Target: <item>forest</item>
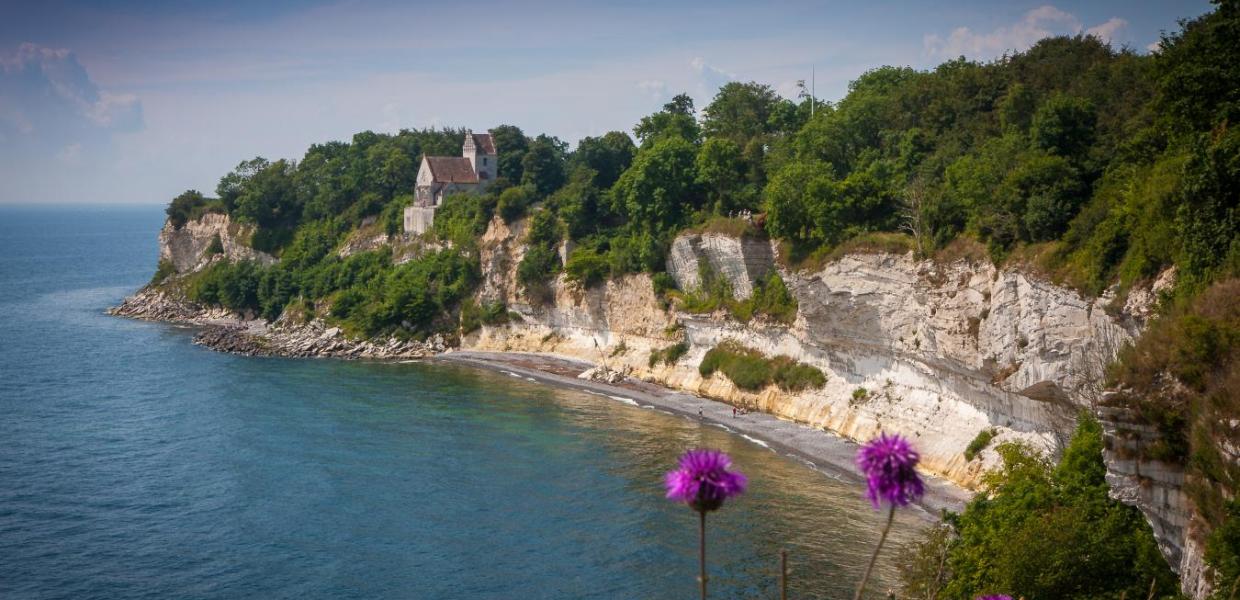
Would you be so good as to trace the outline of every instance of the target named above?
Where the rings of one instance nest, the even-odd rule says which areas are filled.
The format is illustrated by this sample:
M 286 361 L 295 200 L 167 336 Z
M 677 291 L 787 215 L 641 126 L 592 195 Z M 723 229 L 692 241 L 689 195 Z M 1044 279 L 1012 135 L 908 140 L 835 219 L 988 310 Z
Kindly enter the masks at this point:
M 166 212 L 174 227 L 210 211 L 256 226 L 252 246 L 281 257 L 275 266 L 220 262 L 184 282 L 192 299 L 276 319 L 290 307 L 331 320 L 357 336 L 424 336 L 434 332 L 458 332 L 507 315 L 502 307 L 475 307 L 469 297 L 481 277 L 476 242 L 493 217 L 529 220 L 529 249 L 517 273 L 530 298 L 546 298 L 549 282 L 561 274 L 581 287 L 637 272 L 651 273 L 659 294 L 715 309 L 730 302 L 696 290 L 674 290 L 664 266 L 671 240 L 684 229 L 720 229 L 779 240 L 786 269 L 813 268 L 840 251 L 877 246 L 939 260 L 968 256 L 1024 268 L 1093 297 L 1111 289 L 1121 300 L 1130 287 L 1175 266 L 1176 284 L 1147 335 L 1121 355 L 1107 382 L 1164 437 L 1149 456 L 1189 465 L 1194 497 L 1212 527 L 1207 558 L 1221 582 L 1240 580 L 1240 504 L 1228 500 L 1240 474 L 1216 449 L 1235 435 L 1221 425 L 1239 416 L 1240 276 L 1240 132 L 1229 127 L 1240 108 L 1240 2 L 1220 1 L 1213 11 L 1163 35 L 1159 48 L 1146 55 L 1086 36 L 1045 38 L 1030 48 L 986 63 L 956 58 L 927 71 L 885 66 L 860 74 L 840 101 L 781 97 L 764 83 L 727 82 L 705 107 L 679 94 L 632 127 L 570 143 L 503 124 L 491 130 L 499 153 L 499 178 L 486 194 L 450 196 L 437 213 L 431 236 L 443 249 L 397 266 L 389 249 L 339 257 L 335 251 L 348 234 L 371 220 L 395 236 L 422 155 L 457 155 L 465 130 L 452 128 L 357 134 L 349 141 L 312 145 L 300 160 L 249 159 L 221 178 L 212 198 L 191 189 L 171 201 Z M 1030 598 L 1118 598 L 1143 594 L 1153 579 L 1161 595 L 1175 595 L 1174 577 L 1156 553 L 1148 528 L 1134 510 L 1107 498 L 1100 472 L 1099 428 L 1087 418 L 1058 468 L 1011 447 L 1003 450 L 1007 465 L 989 489 L 909 557 L 910 590 L 935 585 L 940 597 L 963 598 L 1018 582 Z M 759 304 L 732 313 L 788 315 L 787 292 L 775 277 Z M 1019 582 L 1019 573 L 1039 565 L 1063 574 L 1054 580 Z M 946 567 L 931 575 L 915 566 L 941 554 Z M 563 264 L 555 247 L 567 238 L 576 248 Z M 1091 568 L 1065 568 L 1091 548 Z M 740 210 L 757 214 L 756 227 L 731 218 Z

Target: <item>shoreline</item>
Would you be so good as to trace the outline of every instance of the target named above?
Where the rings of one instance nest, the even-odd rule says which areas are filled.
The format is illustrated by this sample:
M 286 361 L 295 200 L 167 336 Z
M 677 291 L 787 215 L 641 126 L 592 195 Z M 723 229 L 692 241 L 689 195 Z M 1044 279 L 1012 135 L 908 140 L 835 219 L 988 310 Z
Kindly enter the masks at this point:
M 293 326 L 248 321 L 224 310 L 211 311 L 184 301 L 177 301 L 156 290 L 145 287 L 106 312 L 111 315 L 197 329 L 193 342 L 216 351 L 247 356 L 280 356 L 292 358 L 328 358 L 390 362 L 437 362 L 510 373 L 547 385 L 581 391 L 642 407 L 649 407 L 717 427 L 777 453 L 798 460 L 827 477 L 864 486 L 853 464 L 858 444 L 829 430 L 811 427 L 758 411 L 735 417 L 730 414 L 733 405 L 626 376 L 616 383 L 577 378 L 580 373 L 599 366 L 589 361 L 547 353 L 479 351 L 447 348 L 439 338 L 429 343 L 357 341 L 347 339 L 340 330 L 317 321 Z M 973 495 L 970 491 L 942 477 L 922 472 L 927 494 L 916 504 L 922 517 L 938 521 L 943 509 L 959 512 Z
M 586 392 L 642 407 L 649 407 L 717 427 L 777 453 L 797 460 L 828 477 L 862 486 L 865 481 L 855 472 L 854 461 L 857 444 L 832 432 L 781 419 L 765 412 L 753 412 L 737 417 L 731 417 L 731 404 L 678 391 L 628 377 L 615 384 L 577 378 L 575 374 L 597 366 L 586 361 L 539 353 L 453 350 L 426 358 L 421 362 L 453 364 L 518 375 L 543 384 Z M 942 509 L 960 512 L 973 494 L 942 477 L 921 473 L 926 485 L 926 493 L 916 505 L 925 519 L 939 520 Z

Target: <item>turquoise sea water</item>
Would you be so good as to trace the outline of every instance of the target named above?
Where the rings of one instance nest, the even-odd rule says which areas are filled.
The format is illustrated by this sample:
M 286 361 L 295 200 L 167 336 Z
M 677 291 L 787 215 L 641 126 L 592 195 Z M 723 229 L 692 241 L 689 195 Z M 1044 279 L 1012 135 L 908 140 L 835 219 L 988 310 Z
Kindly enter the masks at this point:
M 750 478 L 751 492 L 709 518 L 712 598 L 775 598 L 778 550 L 790 550 L 794 598 L 847 598 L 877 537 L 881 518 L 861 499 L 857 487 L 709 425 L 579 392 L 560 390 L 489 372 L 436 365 L 247 358 L 215 353 L 190 344 L 192 330 L 105 316 L 102 311 L 145 282 L 153 270 L 162 211 L 156 207 L 128 208 L 0 208 L 0 598 L 691 598 L 696 592 L 696 521 L 693 512 L 662 499 L 661 477 L 684 448 L 703 445 L 727 449 Z M 905 514 L 892 537 L 897 545 L 925 523 Z M 872 589 L 882 592 L 895 582 L 890 552 Z

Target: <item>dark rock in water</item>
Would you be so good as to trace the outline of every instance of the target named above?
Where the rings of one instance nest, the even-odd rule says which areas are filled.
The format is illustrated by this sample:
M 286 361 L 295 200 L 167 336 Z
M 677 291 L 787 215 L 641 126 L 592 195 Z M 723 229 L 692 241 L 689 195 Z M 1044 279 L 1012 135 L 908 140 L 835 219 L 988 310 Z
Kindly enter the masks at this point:
M 251 334 L 244 328 L 232 326 L 210 326 L 196 334 L 193 339 L 194 343 L 219 351 L 224 352 L 249 356 L 264 356 L 287 355 L 287 352 L 279 352 L 272 348 L 266 339 Z

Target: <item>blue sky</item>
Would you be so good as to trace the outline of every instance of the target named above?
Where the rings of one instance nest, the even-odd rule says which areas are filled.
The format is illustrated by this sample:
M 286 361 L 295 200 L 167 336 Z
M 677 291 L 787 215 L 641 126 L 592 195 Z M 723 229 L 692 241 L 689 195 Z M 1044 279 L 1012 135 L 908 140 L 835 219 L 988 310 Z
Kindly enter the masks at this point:
M 760 81 L 788 94 L 816 68 L 818 96 L 837 100 L 860 72 L 885 64 L 926 68 L 959 55 L 982 60 L 1027 47 L 1046 35 L 1087 32 L 1147 53 L 1163 30 L 1177 30 L 1177 20 L 1208 12 L 1209 2 L 957 2 L 953 3 L 839 2 L 679 2 L 675 0 L 612 2 L 217 2 L 0 2 L 0 203 L 163 203 L 188 187 L 212 192 L 219 177 L 246 157 L 299 158 L 310 143 L 346 138 L 363 129 L 392 133 L 404 127 L 465 126 L 480 130 L 510 122 L 530 133 L 548 132 L 569 141 L 615 129 L 626 130 L 677 92 L 689 92 L 702 107 L 727 80 Z

